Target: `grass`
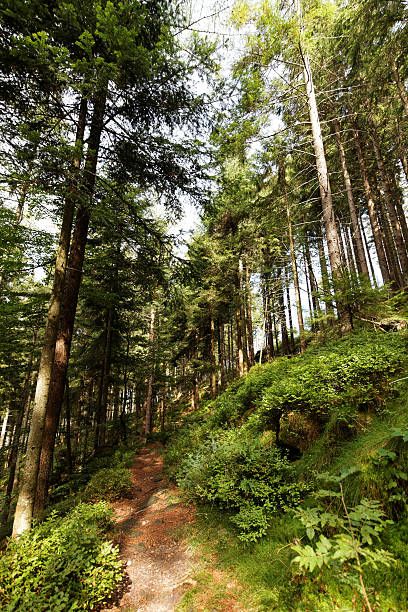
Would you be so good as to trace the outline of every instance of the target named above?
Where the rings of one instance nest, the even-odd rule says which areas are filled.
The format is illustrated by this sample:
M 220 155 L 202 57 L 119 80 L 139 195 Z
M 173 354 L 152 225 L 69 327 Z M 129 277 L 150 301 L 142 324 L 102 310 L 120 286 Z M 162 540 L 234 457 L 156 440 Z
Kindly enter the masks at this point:
M 196 585 L 184 597 L 178 608 L 180 612 L 229 610 L 238 609 L 247 611 L 312 612 L 364 610 L 358 591 L 345 583 L 341 575 L 331 575 L 327 572 L 307 577 L 297 575 L 291 561 L 294 555 L 290 547 L 295 540 L 302 537 L 302 530 L 297 520 L 288 514 L 276 518 L 266 537 L 255 544 L 244 546 L 238 539 L 228 516 L 211 507 L 205 507 L 198 510 L 196 523 L 188 528 L 188 539 L 201 561 L 200 569 L 195 577 Z M 374 461 L 381 449 L 398 451 L 401 466 L 408 473 L 408 445 L 392 434 L 395 428 L 408 429 L 408 383 L 404 380 L 399 386 L 399 395 L 386 401 L 381 413 L 366 419 L 353 439 L 341 440 L 330 446 L 324 433 L 296 464 L 299 474 L 325 470 L 336 473 L 355 465 L 360 470 L 345 481 L 345 491 L 349 506 L 353 505 L 362 495 L 383 500 L 389 477 L 386 469 L 380 469 Z M 397 561 L 390 569 L 366 570 L 365 579 L 374 609 L 383 612 L 402 612 L 408 610 L 408 517 L 402 512 L 397 521 L 385 530 L 382 546 L 393 554 Z
M 210 611 L 231 609 L 226 604 L 236 602 L 238 609 L 257 612 L 269 611 L 290 612 L 294 610 L 307 611 L 352 610 L 348 603 L 352 600 L 353 594 L 349 587 L 339 589 L 337 583 L 333 581 L 326 584 L 316 580 L 310 580 L 296 575 L 291 563 L 292 553 L 290 547 L 295 538 L 301 537 L 299 522 L 288 515 L 278 518 L 266 537 L 256 544 L 244 548 L 233 532 L 227 519 L 214 509 L 206 508 L 197 517 L 195 525 L 191 527 L 188 538 L 201 560 L 201 567 L 195 578 L 197 585 L 186 594 L 176 610 L 180 612 L 189 612 L 195 610 Z

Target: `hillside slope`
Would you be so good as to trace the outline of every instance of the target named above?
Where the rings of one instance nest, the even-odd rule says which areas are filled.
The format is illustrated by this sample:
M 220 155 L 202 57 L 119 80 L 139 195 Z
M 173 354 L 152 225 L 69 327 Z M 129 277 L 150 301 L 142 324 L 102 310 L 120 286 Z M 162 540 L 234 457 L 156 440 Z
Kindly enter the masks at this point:
M 246 377 L 235 382 L 219 397 L 203 405 L 200 411 L 186 417 L 184 425 L 167 450 L 168 467 L 188 496 L 202 503 L 201 524 L 193 530 L 193 538 L 210 556 L 217 552 L 218 566 L 231 572 L 244 586 L 241 593 L 243 609 L 307 610 L 360 609 L 403 610 L 408 596 L 408 554 L 407 492 L 408 466 L 407 333 L 366 332 L 348 336 L 328 345 L 310 347 L 304 355 L 252 368 Z M 292 547 L 299 543 L 316 551 L 320 534 L 334 543 L 342 534 L 339 524 L 344 518 L 342 503 L 349 513 L 361 502 L 364 516 L 354 526 L 356 538 L 362 535 L 360 557 L 371 553 L 380 557 L 374 565 L 366 560 L 362 570 L 369 603 L 365 602 L 354 557 L 329 562 L 329 556 L 311 571 L 292 562 L 296 554 Z M 318 516 L 323 512 L 336 516 L 337 524 L 315 525 L 316 534 L 309 541 L 301 515 L 309 509 Z M 196 594 L 214 587 L 208 578 L 198 582 Z M 378 530 L 367 543 L 364 539 L 365 528 Z M 189 593 L 190 606 L 195 594 Z M 387 566 L 388 552 L 393 558 Z

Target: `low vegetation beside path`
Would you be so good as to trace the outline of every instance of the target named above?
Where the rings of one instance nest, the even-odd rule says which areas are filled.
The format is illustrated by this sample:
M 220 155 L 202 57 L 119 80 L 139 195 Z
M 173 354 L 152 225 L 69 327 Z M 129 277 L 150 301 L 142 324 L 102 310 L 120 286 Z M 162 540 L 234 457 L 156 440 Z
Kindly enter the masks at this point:
M 407 333 L 364 332 L 348 336 L 328 345 L 310 347 L 303 356 L 279 359 L 269 364 L 253 367 L 247 377 L 233 383 L 223 394 L 186 418 L 184 426 L 166 452 L 169 469 L 189 498 L 199 502 L 198 522 L 190 536 L 211 559 L 216 555 L 220 569 L 230 572 L 245 585 L 240 596 L 243 609 L 267 610 L 320 609 L 361 609 L 404 610 L 408 593 L 407 569 L 408 419 L 406 393 Z M 187 597 L 190 602 L 200 597 L 200 589 L 221 591 L 206 574 L 205 565 L 198 586 Z

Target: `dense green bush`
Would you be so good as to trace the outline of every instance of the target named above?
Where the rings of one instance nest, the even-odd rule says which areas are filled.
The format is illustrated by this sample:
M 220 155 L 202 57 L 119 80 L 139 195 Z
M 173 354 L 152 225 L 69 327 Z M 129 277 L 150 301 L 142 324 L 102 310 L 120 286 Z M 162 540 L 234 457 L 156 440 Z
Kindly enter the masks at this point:
M 86 501 L 92 501 L 101 500 L 112 501 L 129 495 L 132 489 L 131 474 L 127 468 L 121 467 L 113 467 L 111 468 L 103 468 L 96 472 L 91 478 L 81 495 L 81 498 Z
M 232 383 L 226 391 L 200 408 L 193 416 L 189 416 L 167 451 L 167 461 L 181 486 L 195 499 L 231 510 L 233 521 L 244 539 L 255 539 L 266 532 L 272 515 L 298 502 L 302 494 L 301 486 L 295 483 L 295 467 L 280 455 L 278 448 L 260 443 L 260 433 L 276 430 L 284 423 L 286 428 L 307 424 L 315 438 L 325 430 L 327 440 L 348 439 L 357 432 L 362 413 L 367 411 L 382 412 L 387 398 L 397 390 L 389 382 L 401 372 L 406 361 L 407 333 L 359 332 L 327 344 L 310 346 L 304 355 L 277 359 L 270 363 L 253 367 L 246 377 Z M 305 450 L 309 443 L 303 431 L 292 431 L 288 443 L 296 445 L 299 437 Z M 302 475 L 302 480 L 310 480 L 308 473 Z
M 230 510 L 232 514 L 231 519 L 239 529 L 241 540 L 255 540 L 266 533 L 273 514 L 298 504 L 305 490 L 305 485 L 295 483 L 295 472 L 293 467 L 277 448 L 257 437 L 254 438 L 242 429 L 221 432 L 203 444 L 183 461 L 178 472 L 178 484 L 195 499 L 204 502 L 213 503 L 222 508 Z
M 234 427 L 248 421 L 253 428 L 260 431 L 276 427 L 276 421 L 284 414 L 298 412 L 322 424 L 328 422 L 332 414 L 338 413 L 340 419 L 352 422 L 353 416 L 360 410 L 371 408 L 379 410 L 390 393 L 389 380 L 401 371 L 407 352 L 407 333 L 362 332 L 345 337 L 328 345 L 310 347 L 305 354 L 288 359 L 282 358 L 261 366 L 254 366 L 246 377 L 234 383 L 222 394 L 206 406 L 203 414 L 210 429 Z
M 104 539 L 104 534 L 111 523 L 111 511 L 106 503 L 102 502 L 96 504 L 81 504 L 63 518 L 54 513 L 42 523 L 18 539 L 11 539 L 4 553 L 0 557 L 0 608 L 9 612 L 28 610 L 56 612 L 70 610 L 91 610 L 107 601 L 123 580 L 123 569 L 117 548 Z
M 131 474 L 128 468 L 134 460 L 135 450 L 120 448 L 112 454 L 94 458 L 87 466 L 84 472 L 73 475 L 70 480 L 53 489 L 50 496 L 50 504 L 47 510 L 48 513 L 55 511 L 62 515 L 66 514 L 81 502 L 112 501 L 130 495 L 132 487 Z

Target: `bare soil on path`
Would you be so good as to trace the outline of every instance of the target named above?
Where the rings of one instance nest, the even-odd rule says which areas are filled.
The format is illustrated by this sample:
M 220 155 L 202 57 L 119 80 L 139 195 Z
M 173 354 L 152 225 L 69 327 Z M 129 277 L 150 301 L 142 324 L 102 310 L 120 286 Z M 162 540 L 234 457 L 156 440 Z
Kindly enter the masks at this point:
M 181 536 L 182 528 L 194 520 L 194 508 L 179 501 L 177 488 L 166 479 L 163 470 L 163 460 L 160 454 L 160 444 L 151 444 L 140 451 L 131 469 L 132 475 L 133 493 L 129 499 L 123 499 L 113 504 L 116 540 L 120 547 L 122 557 L 127 566 L 127 571 L 130 581 L 129 588 L 120 601 L 111 611 L 166 612 L 173 611 L 184 594 L 195 582 L 190 578 L 195 569 L 193 553 Z

